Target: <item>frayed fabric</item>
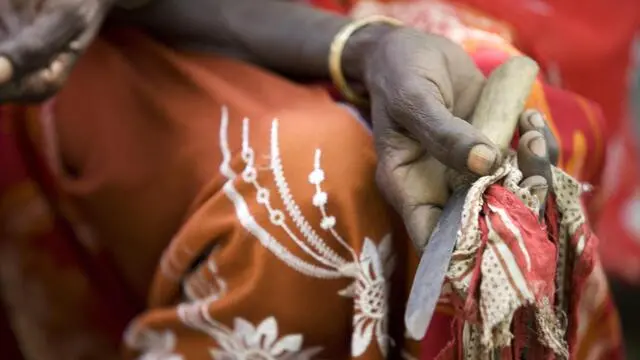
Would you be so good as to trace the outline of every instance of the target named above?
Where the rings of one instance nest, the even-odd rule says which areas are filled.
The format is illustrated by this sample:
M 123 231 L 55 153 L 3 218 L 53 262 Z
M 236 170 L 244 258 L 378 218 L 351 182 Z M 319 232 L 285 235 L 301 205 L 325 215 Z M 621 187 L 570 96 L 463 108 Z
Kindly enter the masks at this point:
M 570 350 L 579 348 L 580 337 L 578 333 L 579 324 L 583 319 L 578 304 L 592 290 L 582 284 L 593 275 L 597 264 L 596 239 L 588 228 L 580 200 L 581 184 L 561 170 L 553 167 L 553 183 L 544 214 L 544 218 L 540 218 L 540 202 L 529 190 L 519 185 L 523 177 L 515 165 L 515 158 L 511 156 L 493 175 L 480 178 L 471 187 L 466 199 L 456 245 L 447 276 L 447 285 L 452 291 L 446 291 L 443 296 L 455 308 L 454 331 L 455 340 L 440 354 L 439 359 L 519 359 L 523 357 L 541 359 L 570 359 Z

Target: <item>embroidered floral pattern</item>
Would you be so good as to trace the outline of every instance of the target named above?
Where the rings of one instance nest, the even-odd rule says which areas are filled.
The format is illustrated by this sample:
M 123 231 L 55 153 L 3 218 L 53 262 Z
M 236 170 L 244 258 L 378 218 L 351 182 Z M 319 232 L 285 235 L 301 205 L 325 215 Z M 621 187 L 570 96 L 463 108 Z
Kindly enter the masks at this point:
M 384 275 L 391 273 L 395 261 L 391 255 L 391 236 L 386 236 L 377 248 L 371 240 L 366 237 L 359 261 L 360 267 L 356 273 L 354 283 L 339 294 L 354 296 L 355 312 L 353 320 L 354 332 L 352 338 L 352 354 L 361 354 L 365 352 L 374 337 L 385 354 L 387 350 L 387 327 L 388 297 L 389 285 Z
M 287 335 L 278 339 L 278 327 L 275 318 L 269 317 L 263 321 L 256 327 L 244 319 L 239 318 L 235 318 L 234 329 L 232 334 L 227 333 L 220 337 L 225 337 L 225 341 L 222 342 L 223 346 L 223 350 L 211 350 L 212 357 L 216 360 L 263 360 L 289 359 L 293 358 L 302 360 L 309 359 L 322 350 L 318 347 L 305 350 L 302 350 L 303 337 L 299 334 Z
M 243 120 L 241 159 L 245 165 L 238 174 L 230 166 L 231 156 L 227 136 L 229 118 L 227 108 L 222 108 L 220 144 L 223 159 L 219 170 L 227 179 L 222 190 L 234 205 L 237 217 L 242 226 L 283 263 L 303 275 L 321 279 L 350 279 L 351 283 L 335 295 L 353 298 L 353 332 L 351 340 L 351 355 L 358 358 L 375 345 L 383 354 L 387 354 L 389 339 L 387 333 L 389 278 L 394 266 L 391 234 L 386 234 L 379 243 L 369 238 L 363 238 L 362 249 L 355 249 L 340 234 L 337 217 L 331 214 L 328 209 L 330 194 L 322 188 L 327 179 L 321 164 L 322 151 L 316 148 L 313 164 L 307 178 L 314 191 L 310 202 L 320 214 L 320 220 L 313 227 L 293 196 L 286 179 L 280 154 L 278 134 L 278 120 L 273 120 L 271 129 L 269 167 L 275 183 L 275 192 L 282 202 L 283 208 L 276 208 L 272 203 L 273 190 L 260 184 L 255 160 L 257 156 L 249 143 L 249 119 Z M 303 334 L 280 334 L 276 318 L 272 315 L 255 325 L 243 318 L 236 316 L 232 328 L 212 317 L 210 307 L 227 293 L 227 283 L 221 278 L 215 263 L 210 258 L 199 271 L 186 278 L 183 285 L 185 301 L 177 307 L 178 316 L 183 324 L 208 336 L 215 341 L 215 347 L 209 348 L 209 354 L 213 360 L 251 360 L 310 359 L 322 352 L 323 348 L 303 346 Z M 141 360 L 182 360 L 181 356 L 175 353 L 175 335 L 169 331 L 159 333 L 140 329 L 130 331 L 127 342 L 130 347 L 143 353 Z M 255 188 L 255 202 L 267 210 L 269 223 L 284 232 L 292 242 L 311 257 L 303 259 L 290 251 L 291 244 L 284 244 L 263 227 L 251 214 L 245 197 L 234 187 L 238 180 Z M 166 263 L 163 269 L 173 275 L 171 264 Z M 340 254 L 329 243 L 347 251 Z
M 319 347 L 314 347 L 303 349 L 303 336 L 299 334 L 290 334 L 280 337 L 277 322 L 274 317 L 268 317 L 255 326 L 245 319 L 239 318 L 234 318 L 234 328 L 232 329 L 209 317 L 208 308 L 211 302 L 209 300 L 180 305 L 177 312 L 184 323 L 209 335 L 217 342 L 217 348 L 210 349 L 211 358 L 215 360 L 286 360 L 290 359 L 303 360 L 310 359 L 323 350 Z
M 130 348 L 143 352 L 143 354 L 138 357 L 138 360 L 184 360 L 184 357 L 174 352 L 176 344 L 176 336 L 172 331 L 168 330 L 160 332 L 149 330 L 145 330 L 138 333 L 130 332 L 125 333 L 125 341 Z
M 369 348 L 374 338 L 381 351 L 386 354 L 387 348 L 388 279 L 394 265 L 391 242 L 391 235 L 387 235 L 377 247 L 373 240 L 366 238 L 359 256 L 337 230 L 338 219 L 328 212 L 329 195 L 321 186 L 326 180 L 326 175 L 321 166 L 322 149 L 316 149 L 313 167 L 308 176 L 308 181 L 316 189 L 311 200 L 320 213 L 321 219 L 316 228 L 322 230 L 322 235 L 311 225 L 291 193 L 285 176 L 279 148 L 278 129 L 279 123 L 277 119 L 273 120 L 271 130 L 270 169 L 275 181 L 277 193 L 284 205 L 284 209 L 274 208 L 270 200 L 273 192 L 260 184 L 255 163 L 255 153 L 249 142 L 249 119 L 243 119 L 242 144 L 241 157 L 246 167 L 238 175 L 230 167 L 231 154 L 227 139 L 228 117 L 228 109 L 222 108 L 220 143 L 223 160 L 220 166 L 220 172 L 229 179 L 223 187 L 227 197 L 234 203 L 237 215 L 243 226 L 277 257 L 294 270 L 311 277 L 325 279 L 350 278 L 354 280 L 350 286 L 340 291 L 340 295 L 354 298 L 354 332 L 352 336 L 352 356 L 361 356 Z M 283 230 L 292 241 L 307 254 L 312 257 L 313 261 L 304 260 L 292 253 L 256 221 L 250 213 L 244 197 L 235 189 L 233 181 L 239 176 L 244 183 L 252 185 L 255 190 L 256 202 L 267 210 L 270 224 Z M 329 241 L 338 245 L 346 250 L 349 256 L 344 258 L 328 245 Z
M 206 263 L 206 267 L 200 271 L 188 277 L 183 283 L 183 292 L 189 301 L 193 301 L 206 299 L 212 301 L 218 300 L 226 294 L 227 290 L 227 282 L 222 278 L 218 272 L 218 267 L 213 259 L 209 259 Z

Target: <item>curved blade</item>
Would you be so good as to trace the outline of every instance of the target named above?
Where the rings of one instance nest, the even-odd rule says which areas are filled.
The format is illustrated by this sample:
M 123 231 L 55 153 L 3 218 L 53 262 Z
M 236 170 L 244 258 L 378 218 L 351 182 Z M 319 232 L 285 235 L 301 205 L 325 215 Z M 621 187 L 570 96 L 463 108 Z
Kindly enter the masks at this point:
M 456 241 L 457 234 L 461 221 L 462 212 L 468 188 L 456 190 L 444 208 L 436 227 L 423 253 L 414 279 L 405 314 L 405 323 L 409 336 L 416 340 L 422 339 L 425 335 L 439 299 L 442 287 Z
M 421 340 L 426 332 L 439 298 L 444 280 L 451 258 L 460 224 L 463 207 L 468 189 L 463 189 L 455 192 L 444 207 L 440 220 L 425 249 L 415 276 L 405 315 L 405 324 L 410 337 Z M 538 73 L 538 65 L 528 57 L 517 56 L 509 59 L 491 73 L 484 87 L 471 119 L 471 123 L 501 149 L 508 149 L 520 115 Z

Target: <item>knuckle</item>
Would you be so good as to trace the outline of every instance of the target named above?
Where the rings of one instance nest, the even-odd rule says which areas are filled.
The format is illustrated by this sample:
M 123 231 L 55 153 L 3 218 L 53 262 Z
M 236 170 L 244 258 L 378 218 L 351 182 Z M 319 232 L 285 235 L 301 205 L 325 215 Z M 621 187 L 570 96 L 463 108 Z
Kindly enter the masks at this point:
M 52 93 L 57 93 L 62 87 L 66 79 L 61 76 L 48 80 L 45 85 L 45 88 L 47 92 Z
M 375 181 L 378 188 L 383 197 L 394 209 L 399 210 L 402 208 L 401 199 L 396 193 L 392 177 L 390 176 L 388 167 L 383 162 L 379 162 L 376 168 L 375 175 Z
M 520 150 L 524 151 L 528 151 L 530 143 L 534 140 L 536 139 L 540 139 L 544 140 L 548 147 L 548 142 L 547 142 L 545 137 L 540 132 L 533 130 L 532 131 L 528 131 L 521 135 L 518 146 Z
M 48 99 L 55 95 L 62 87 L 62 82 L 58 79 L 44 79 L 40 78 L 40 79 L 30 81 L 23 89 L 21 96 L 26 100 L 31 101 L 43 101 Z
M 47 41 L 40 37 L 30 36 L 26 36 L 22 38 L 22 46 L 16 49 L 21 49 L 24 57 L 32 56 L 36 56 L 41 53 L 43 49 L 47 48 Z
M 379 162 L 376 167 L 375 175 L 375 179 L 376 183 L 380 188 L 381 192 L 387 192 L 389 183 L 389 177 L 387 169 L 384 162 Z
M 416 80 L 409 80 L 405 81 L 400 81 L 398 86 L 390 90 L 389 96 L 388 113 L 391 118 L 397 121 L 402 121 L 416 119 L 416 116 L 411 116 L 419 113 L 423 110 L 420 106 L 424 99 L 424 97 L 429 95 L 414 90 L 415 86 L 411 83 Z
M 85 28 L 88 24 L 88 19 L 85 13 L 80 5 L 69 4 L 63 9 L 61 18 L 62 18 L 63 23 L 71 29 L 78 30 Z

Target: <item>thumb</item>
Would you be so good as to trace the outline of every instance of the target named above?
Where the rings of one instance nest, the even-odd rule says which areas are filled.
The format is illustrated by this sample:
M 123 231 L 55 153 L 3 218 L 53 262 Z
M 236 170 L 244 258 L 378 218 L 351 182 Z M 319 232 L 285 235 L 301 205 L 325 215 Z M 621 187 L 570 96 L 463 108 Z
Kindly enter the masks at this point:
M 465 173 L 471 172 L 477 175 L 486 175 L 492 172 L 500 164 L 501 154 L 497 148 L 488 138 L 466 121 L 453 115 L 445 105 L 437 85 L 431 81 L 413 82 L 413 88 L 408 88 L 392 108 L 392 115 L 394 119 L 407 129 L 409 133 L 417 139 L 430 155 L 436 158 L 446 166 Z

